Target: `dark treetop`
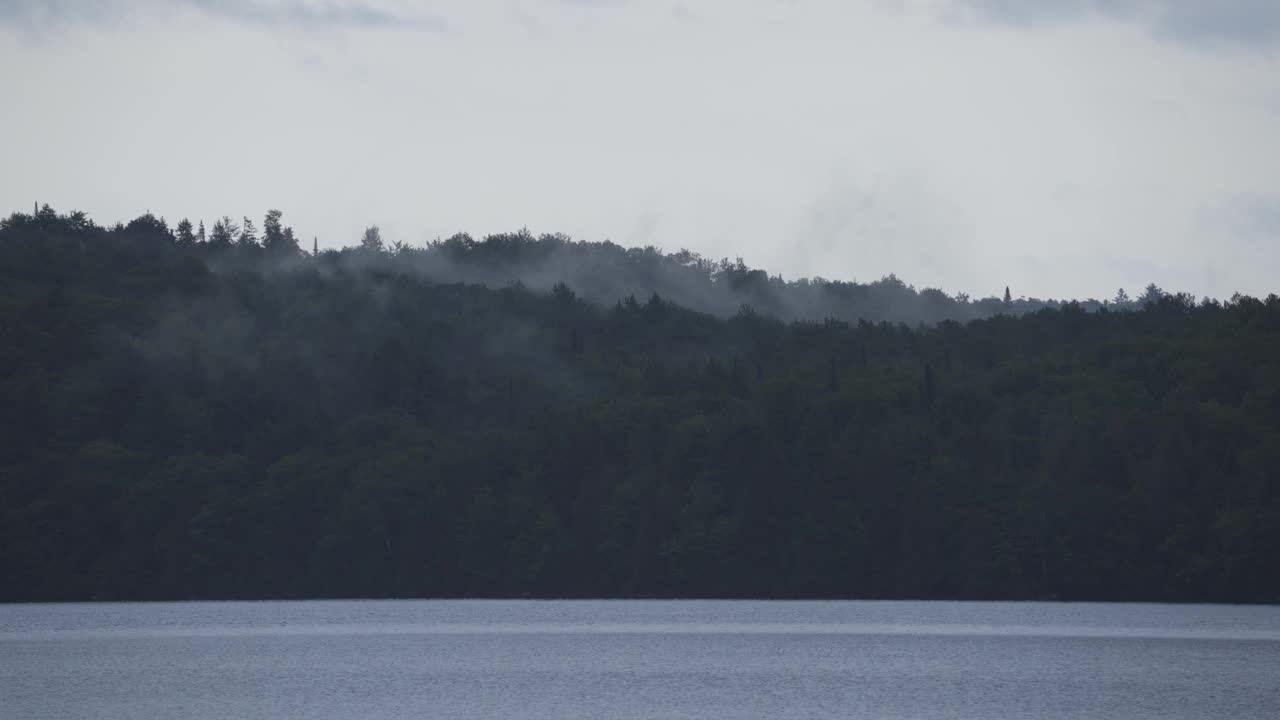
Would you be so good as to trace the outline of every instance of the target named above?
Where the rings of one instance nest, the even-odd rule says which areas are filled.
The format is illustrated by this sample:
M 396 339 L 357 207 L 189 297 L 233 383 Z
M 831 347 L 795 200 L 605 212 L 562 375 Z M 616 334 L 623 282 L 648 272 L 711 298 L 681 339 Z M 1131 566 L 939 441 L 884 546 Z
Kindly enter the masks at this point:
M 0 600 L 41 600 L 375 596 L 639 596 L 1137 599 L 1276 602 L 1280 585 L 1280 298 L 1196 302 L 1151 286 L 1141 298 L 1107 303 L 952 297 L 888 279 L 868 284 L 774 279 L 743 264 L 523 233 L 474 240 L 462 235 L 422 248 L 388 245 L 373 227 L 355 248 L 308 255 L 275 210 L 262 221 L 168 224 L 150 214 L 111 229 L 45 208 L 0 224 Z

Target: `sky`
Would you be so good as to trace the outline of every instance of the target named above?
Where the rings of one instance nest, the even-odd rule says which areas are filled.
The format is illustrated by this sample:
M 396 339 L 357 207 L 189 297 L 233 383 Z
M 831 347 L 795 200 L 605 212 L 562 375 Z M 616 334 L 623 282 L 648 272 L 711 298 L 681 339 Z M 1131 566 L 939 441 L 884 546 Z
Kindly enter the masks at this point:
M 519 229 L 742 259 L 775 275 L 868 281 L 893 273 L 911 285 L 982 295 L 1108 299 L 1122 286 L 1132 294 L 1148 284 L 1215 297 L 1280 292 L 1280 3 L 1273 0 L 476 0 L 449 2 L 249 0 L 0 0 L 0 212 L 28 211 L 33 202 L 86 211 L 103 225 L 151 211 L 170 220 L 252 216 L 277 207 L 299 235 L 328 248 L 354 244 L 367 225 L 379 224 L 385 238 L 415 245 L 463 231 L 476 236 Z

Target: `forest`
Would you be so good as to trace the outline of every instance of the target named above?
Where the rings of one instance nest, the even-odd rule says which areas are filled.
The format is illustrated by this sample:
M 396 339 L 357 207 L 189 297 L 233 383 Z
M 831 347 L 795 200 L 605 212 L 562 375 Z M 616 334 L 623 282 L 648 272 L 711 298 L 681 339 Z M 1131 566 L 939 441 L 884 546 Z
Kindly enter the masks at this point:
M 262 221 L 169 222 L 150 214 L 110 227 L 44 206 L 0 220 L 0 601 L 392 597 L 565 597 L 878 598 L 1280 602 L 1280 297 L 1203 300 L 1150 285 L 1139 296 L 1077 302 L 997 295 L 980 299 L 910 286 L 893 276 L 870 282 L 780 278 L 733 260 L 520 232 L 477 239 L 462 234 L 417 247 L 384 240 L 375 226 L 343 250 L 317 251 L 270 211 Z

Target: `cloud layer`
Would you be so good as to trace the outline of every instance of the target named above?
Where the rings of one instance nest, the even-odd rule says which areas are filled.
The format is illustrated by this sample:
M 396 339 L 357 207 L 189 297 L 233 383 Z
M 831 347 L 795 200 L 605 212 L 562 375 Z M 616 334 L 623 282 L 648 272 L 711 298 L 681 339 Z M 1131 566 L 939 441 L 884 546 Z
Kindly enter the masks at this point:
M 1216 48 L 1236 46 L 1255 48 L 1274 48 L 1280 41 L 1280 3 L 1273 0 L 955 0 L 953 10 L 962 16 L 1022 25 L 1068 22 L 1092 19 L 1107 19 L 1136 23 L 1148 29 L 1158 38 L 1204 48 Z
M 337 2 L 298 0 L 173 0 L 169 2 L 154 0 L 0 0 L 0 21 L 29 31 L 46 32 L 62 26 L 87 24 L 104 25 L 144 20 L 182 9 L 193 9 L 214 17 L 284 30 L 318 30 L 338 28 L 361 29 L 424 29 L 442 31 L 448 26 L 438 17 L 399 13 L 371 3 L 358 1 Z

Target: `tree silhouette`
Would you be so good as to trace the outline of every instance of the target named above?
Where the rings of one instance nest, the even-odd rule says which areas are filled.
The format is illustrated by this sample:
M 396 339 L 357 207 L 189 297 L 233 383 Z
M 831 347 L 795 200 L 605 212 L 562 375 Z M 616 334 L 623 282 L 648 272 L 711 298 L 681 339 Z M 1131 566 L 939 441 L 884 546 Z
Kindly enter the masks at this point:
M 235 242 L 235 239 L 240 230 L 240 226 L 232 221 L 229 216 L 224 216 L 215 222 L 211 232 L 209 241 L 210 245 L 217 249 L 221 249 L 229 247 Z
M 264 219 L 263 246 L 267 252 L 276 255 L 289 255 L 299 253 L 298 243 L 291 228 L 282 226 L 281 220 L 282 212 L 274 209 L 268 211 Z
M 384 251 L 384 245 L 378 225 L 374 225 L 365 229 L 360 241 L 360 249 L 369 252 L 373 252 L 380 253 Z
M 237 239 L 237 245 L 242 248 L 254 248 L 258 246 L 259 241 L 253 221 L 247 215 L 243 220 L 240 233 Z
M 183 218 L 176 227 L 176 241 L 180 247 L 188 247 L 195 244 L 196 239 L 191 222 L 187 219 Z

